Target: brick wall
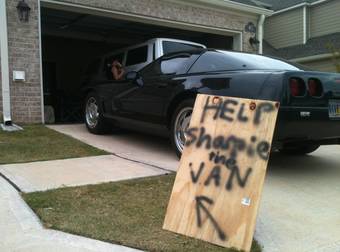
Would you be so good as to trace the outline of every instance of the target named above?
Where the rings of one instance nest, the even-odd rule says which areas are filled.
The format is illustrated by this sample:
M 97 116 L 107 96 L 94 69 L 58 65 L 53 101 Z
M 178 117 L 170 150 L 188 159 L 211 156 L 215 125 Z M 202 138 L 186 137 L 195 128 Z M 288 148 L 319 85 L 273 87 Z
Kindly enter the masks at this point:
M 12 118 L 13 122 L 18 123 L 22 122 L 29 123 L 38 123 L 42 122 L 41 107 L 40 67 L 38 19 L 38 0 L 28 0 L 26 1 L 31 8 L 30 20 L 26 24 L 19 21 L 16 7 L 19 1 L 14 0 L 7 0 L 7 13 L 9 49 L 9 61 L 10 83 Z M 26 82 L 12 82 L 13 77 L 12 76 L 13 70 L 20 70 L 26 72 Z
M 2 87 L 1 72 L 1 56 L 0 58 L 0 122 L 2 122 L 3 118 L 2 98 Z

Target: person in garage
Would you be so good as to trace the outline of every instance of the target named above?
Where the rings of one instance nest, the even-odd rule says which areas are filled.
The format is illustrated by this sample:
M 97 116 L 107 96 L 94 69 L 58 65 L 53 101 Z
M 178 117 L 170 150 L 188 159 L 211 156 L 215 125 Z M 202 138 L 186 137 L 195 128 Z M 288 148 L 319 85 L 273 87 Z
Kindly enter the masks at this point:
M 111 71 L 113 75 L 113 79 L 116 80 L 122 80 L 125 72 L 123 67 L 121 63 L 117 60 L 114 60 L 112 64 L 112 66 Z

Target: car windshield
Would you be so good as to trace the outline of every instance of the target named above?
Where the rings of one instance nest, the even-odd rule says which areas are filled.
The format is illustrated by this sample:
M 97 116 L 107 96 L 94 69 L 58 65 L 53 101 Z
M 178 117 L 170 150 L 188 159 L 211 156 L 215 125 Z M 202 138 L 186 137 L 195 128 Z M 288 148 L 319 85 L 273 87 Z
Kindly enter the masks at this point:
M 194 65 L 190 71 L 191 73 L 200 72 L 220 71 L 241 70 L 288 70 L 297 71 L 306 70 L 301 67 L 281 60 L 264 56 L 253 54 L 234 52 L 218 50 L 219 51 L 209 51 L 203 54 L 199 59 Z

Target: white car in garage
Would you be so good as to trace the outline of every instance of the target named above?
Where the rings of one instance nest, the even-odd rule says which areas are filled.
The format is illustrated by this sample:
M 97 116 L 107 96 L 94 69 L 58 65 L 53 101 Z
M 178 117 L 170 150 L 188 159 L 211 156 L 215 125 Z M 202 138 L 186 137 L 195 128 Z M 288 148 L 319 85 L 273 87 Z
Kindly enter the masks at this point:
M 172 39 L 166 38 L 156 38 L 147 41 L 143 43 L 118 50 L 111 53 L 107 55 L 106 60 L 109 65 L 112 61 L 117 60 L 121 63 L 125 70 L 125 72 L 138 71 L 151 62 L 165 54 L 170 53 L 189 50 L 191 49 L 206 48 L 206 46 L 202 44 L 192 42 L 183 40 Z

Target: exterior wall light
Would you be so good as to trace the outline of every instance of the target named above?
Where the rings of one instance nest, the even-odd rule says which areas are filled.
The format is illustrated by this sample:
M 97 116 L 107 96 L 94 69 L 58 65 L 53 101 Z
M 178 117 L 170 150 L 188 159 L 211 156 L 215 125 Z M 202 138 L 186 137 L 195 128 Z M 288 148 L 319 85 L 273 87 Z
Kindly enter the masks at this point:
M 249 42 L 252 47 L 253 47 L 257 46 L 260 42 L 256 37 L 256 30 L 257 30 L 255 25 L 251 22 L 249 22 L 245 27 L 245 31 L 252 34 L 252 37 L 249 38 Z
M 258 45 L 260 42 L 256 37 L 251 37 L 249 40 L 249 42 L 253 47 Z
M 29 16 L 31 8 L 29 6 L 25 1 L 26 0 L 20 0 L 18 3 L 17 8 L 16 6 L 17 10 L 19 19 L 21 22 L 28 22 L 29 20 Z

